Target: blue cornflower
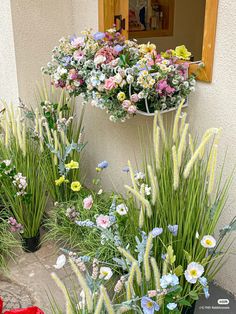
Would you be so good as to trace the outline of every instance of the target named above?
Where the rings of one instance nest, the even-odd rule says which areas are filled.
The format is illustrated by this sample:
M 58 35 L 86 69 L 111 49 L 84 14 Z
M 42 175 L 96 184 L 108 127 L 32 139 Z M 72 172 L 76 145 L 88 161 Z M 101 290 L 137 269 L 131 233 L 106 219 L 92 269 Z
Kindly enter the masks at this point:
M 178 230 L 178 225 L 168 225 L 168 230 L 174 235 L 172 236 L 177 236 Z
M 208 282 L 206 278 L 207 277 L 200 277 L 198 280 L 203 287 L 203 291 L 205 295 L 205 297 L 207 300 L 210 296 L 209 291 Z
M 143 310 L 143 313 L 146 314 L 154 314 L 154 311 L 159 311 L 160 307 L 157 303 L 150 298 L 149 298 L 145 296 L 143 298 L 142 296 L 141 302 L 141 306 Z
M 105 37 L 105 33 L 101 32 L 96 32 L 93 36 L 94 39 L 97 40 L 101 40 Z
M 154 228 L 151 232 L 154 238 L 158 236 L 163 232 L 163 228 L 159 228 L 158 227 Z
M 174 274 L 170 274 L 172 273 L 165 275 L 162 276 L 160 280 L 160 284 L 163 289 L 165 289 L 170 286 L 173 287 L 179 284 L 179 278 Z
M 107 161 L 103 161 L 97 165 L 97 168 L 104 169 L 108 167 L 108 162 Z
M 172 311 L 172 310 L 176 309 L 177 305 L 176 303 L 168 303 L 167 306 L 168 309 Z
M 115 52 L 117 53 L 121 52 L 124 48 L 125 47 L 118 44 L 114 47 Z

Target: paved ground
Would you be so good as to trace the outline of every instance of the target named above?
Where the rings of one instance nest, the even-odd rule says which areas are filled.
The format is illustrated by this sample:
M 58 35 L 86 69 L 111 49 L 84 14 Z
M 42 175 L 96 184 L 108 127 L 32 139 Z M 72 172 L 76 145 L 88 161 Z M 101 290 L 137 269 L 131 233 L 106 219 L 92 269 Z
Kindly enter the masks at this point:
M 60 253 L 56 245 L 52 242 L 48 242 L 43 244 L 40 250 L 34 253 L 26 253 L 20 252 L 19 257 L 14 261 L 9 261 L 10 275 L 11 282 L 0 278 L 0 295 L 2 295 L 6 301 L 5 304 L 5 309 L 20 307 L 25 307 L 31 305 L 36 305 L 46 312 L 44 314 L 50 314 L 50 304 L 48 296 L 49 291 L 53 292 L 54 297 L 62 306 L 65 302 L 61 293 L 50 276 L 51 272 L 55 271 L 53 266 L 55 263 L 57 258 Z M 204 297 L 196 304 L 195 314 L 215 313 L 222 314 L 236 314 L 236 302 L 232 295 L 229 294 L 221 288 L 213 285 L 210 290 L 211 296 L 207 301 Z M 64 268 L 56 272 L 63 281 L 69 286 L 71 270 L 68 265 L 64 270 Z M 218 299 L 229 299 L 229 305 L 218 305 Z

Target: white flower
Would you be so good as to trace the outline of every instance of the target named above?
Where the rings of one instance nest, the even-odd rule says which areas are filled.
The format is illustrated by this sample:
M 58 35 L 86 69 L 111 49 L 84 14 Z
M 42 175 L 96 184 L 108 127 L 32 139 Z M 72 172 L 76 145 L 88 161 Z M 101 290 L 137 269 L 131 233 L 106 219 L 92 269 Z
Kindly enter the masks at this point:
M 150 195 L 151 193 L 151 187 L 150 187 L 147 185 L 145 185 L 145 189 L 144 190 L 146 195 Z
M 199 232 L 197 231 L 195 235 L 196 239 L 199 239 Z
M 3 160 L 3 164 L 4 162 L 7 167 L 11 164 L 11 160 Z
M 201 243 L 201 245 L 206 248 L 214 248 L 216 246 L 216 242 L 215 238 L 210 235 L 206 235 L 202 238 Z
M 120 215 L 122 216 L 127 214 L 128 210 L 128 208 L 125 204 L 121 203 L 123 204 L 119 204 L 116 208 L 116 212 Z
M 64 254 L 60 255 L 57 259 L 56 264 L 53 266 L 57 269 L 61 269 L 63 266 L 64 268 L 64 266 L 66 262 L 66 258 Z
M 117 84 L 121 84 L 121 83 L 123 80 L 122 76 L 118 73 L 117 75 L 116 73 L 115 77 L 114 75 L 115 81 Z
M 106 61 L 106 57 L 101 55 L 99 55 L 95 57 L 94 62 L 96 66 L 99 64 L 100 64 Z
M 108 280 L 112 277 L 113 273 L 111 269 L 112 268 L 106 267 L 101 267 L 100 269 L 100 273 L 99 278 L 101 279 Z
M 145 178 L 145 174 L 141 172 L 136 172 L 135 175 L 135 180 L 139 181 L 137 180 L 143 180 Z
M 200 278 L 204 272 L 204 267 L 200 264 L 195 262 L 191 262 L 187 267 L 187 268 L 184 273 L 186 280 L 191 283 L 196 283 L 198 278 Z
M 134 77 L 133 76 L 129 74 L 126 79 L 129 84 L 133 83 L 134 81 Z
M 96 193 L 99 195 L 101 195 L 103 192 L 103 190 L 101 189 Z

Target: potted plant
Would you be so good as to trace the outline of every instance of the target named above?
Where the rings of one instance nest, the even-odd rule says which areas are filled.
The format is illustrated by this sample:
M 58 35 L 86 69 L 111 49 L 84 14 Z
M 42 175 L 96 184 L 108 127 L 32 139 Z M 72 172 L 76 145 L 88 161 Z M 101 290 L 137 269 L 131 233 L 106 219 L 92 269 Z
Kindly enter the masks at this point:
M 3 203 L 9 214 L 9 224 L 12 231 L 21 233 L 23 247 L 26 251 L 33 252 L 39 248 L 40 236 L 40 228 L 47 201 L 47 194 L 41 168 L 42 162 L 42 153 L 40 150 L 40 145 L 29 134 L 25 121 L 22 121 L 20 115 L 14 113 L 13 108 L 7 108 L 1 123 L 2 131 L 2 135 L 0 143 L 0 152 L 1 158 L 0 163 L 1 185 L 1 198 Z
M 159 52 L 154 44 L 150 43 L 140 45 L 134 40 L 127 40 L 113 28 L 104 33 L 100 32 L 93 34 L 89 31 L 84 31 L 80 37 L 75 36 L 61 39 L 59 44 L 53 51 L 52 62 L 48 63 L 47 67 L 43 68 L 43 72 L 50 75 L 53 84 L 68 91 L 69 95 L 74 96 L 82 95 L 86 101 L 90 101 L 92 105 L 105 110 L 109 113 L 111 121 L 123 121 L 137 113 L 148 115 L 154 115 L 155 110 L 165 111 L 170 109 L 178 107 L 182 99 L 187 97 L 194 89 L 195 79 L 194 75 L 188 76 L 189 63 L 179 61 L 189 60 L 191 55 L 184 45 L 176 47 L 175 50 L 170 49 L 164 52 Z

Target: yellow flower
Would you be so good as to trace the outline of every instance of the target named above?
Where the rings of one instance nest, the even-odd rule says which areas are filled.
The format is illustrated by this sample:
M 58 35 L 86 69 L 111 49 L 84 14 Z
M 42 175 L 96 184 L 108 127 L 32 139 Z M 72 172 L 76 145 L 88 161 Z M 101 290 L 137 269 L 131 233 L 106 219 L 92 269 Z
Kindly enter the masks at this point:
M 124 92 L 119 92 L 117 96 L 117 99 L 120 101 L 122 101 L 126 99 L 126 96 Z
M 182 46 L 177 46 L 175 49 L 175 53 L 176 57 L 180 58 L 178 59 L 188 60 L 190 59 L 191 53 L 192 52 L 189 52 L 185 46 L 186 45 L 180 45 Z
M 140 52 L 144 54 L 151 53 L 156 49 L 156 45 L 155 44 L 151 44 L 149 41 L 147 44 L 142 44 L 139 46 L 140 50 Z
M 80 191 L 82 187 L 80 182 L 79 181 L 75 181 L 71 183 L 71 189 L 76 192 Z
M 71 160 L 70 163 L 66 164 L 65 165 L 66 169 L 78 169 L 79 167 L 79 163 L 75 161 Z
M 101 168 L 97 167 L 96 166 L 96 171 L 99 172 L 103 171 L 102 170 Z
M 59 186 L 63 183 L 68 183 L 68 180 L 66 180 L 64 175 L 59 178 L 60 179 L 55 180 L 55 185 L 58 186 Z

